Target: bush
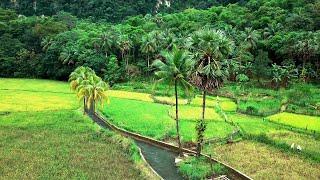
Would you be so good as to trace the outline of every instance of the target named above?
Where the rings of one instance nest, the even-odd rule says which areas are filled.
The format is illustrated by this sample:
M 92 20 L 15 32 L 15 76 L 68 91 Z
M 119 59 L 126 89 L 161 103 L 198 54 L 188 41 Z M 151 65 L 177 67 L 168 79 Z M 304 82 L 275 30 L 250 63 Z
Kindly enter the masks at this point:
M 278 113 L 279 112 L 281 108 L 281 104 L 280 100 L 276 99 L 267 99 L 261 100 L 251 99 L 249 100 L 240 100 L 238 106 L 238 112 L 252 115 L 261 116 L 266 116 Z
M 211 176 L 213 175 L 216 176 L 222 175 L 227 173 L 227 169 L 223 166 L 220 164 L 215 163 L 212 168 L 213 169 L 213 173 L 211 170 L 210 163 L 205 157 L 196 158 L 198 157 L 189 157 L 187 158 L 178 164 L 178 169 L 179 171 L 185 178 L 193 180 L 206 179 Z
M 104 77 L 105 81 L 107 81 L 108 82 L 110 86 L 113 86 L 116 82 L 120 82 L 119 81 L 122 77 L 123 68 L 120 68 L 119 64 L 118 66 L 118 61 L 116 57 L 114 56 L 110 56 L 107 61 Z

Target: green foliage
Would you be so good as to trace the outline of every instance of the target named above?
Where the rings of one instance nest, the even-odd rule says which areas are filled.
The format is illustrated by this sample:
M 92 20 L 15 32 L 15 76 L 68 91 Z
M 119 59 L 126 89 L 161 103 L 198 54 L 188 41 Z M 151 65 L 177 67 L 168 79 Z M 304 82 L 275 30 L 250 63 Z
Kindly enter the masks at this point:
M 320 130 L 320 118 L 316 116 L 311 116 L 294 114 L 283 112 L 285 113 L 276 114 L 269 117 L 268 118 L 269 120 L 286 125 L 299 128 L 304 129 L 308 131 L 315 131 L 319 132 Z
M 281 102 L 277 99 L 265 99 L 261 100 L 255 99 L 251 99 L 247 100 L 240 100 L 238 104 L 238 112 L 241 112 L 247 114 L 259 116 L 266 116 L 274 114 L 279 112 L 281 108 Z
M 80 100 L 84 101 L 84 109 L 86 105 L 88 107 L 86 108 L 91 108 L 91 111 L 95 112 L 95 107 L 96 103 L 100 103 L 103 105 L 104 101 L 108 100 L 108 98 L 106 94 L 106 92 L 108 88 L 108 84 L 104 82 L 101 78 L 97 76 L 93 70 L 87 67 L 82 66 L 75 69 L 75 71 L 70 74 L 69 78 L 71 89 L 75 91 L 77 95 Z M 84 111 L 86 111 L 85 108 Z
M 105 81 L 109 83 L 110 86 L 112 86 L 116 83 L 123 79 L 122 75 L 124 70 L 119 66 L 119 63 L 116 57 L 115 56 L 112 56 L 108 57 L 105 69 L 104 78 Z
M 105 76 L 107 57 L 115 56 L 121 69 L 125 67 L 126 71 L 121 72 L 121 77 L 149 77 L 147 72 L 154 71 L 148 64 L 160 57 L 159 53 L 164 50 L 172 50 L 174 44 L 180 48 L 193 50 L 193 55 L 198 59 L 196 50 L 207 47 L 197 44 L 190 46 L 189 39 L 203 29 L 216 29 L 234 42 L 235 47 L 233 52 L 223 59 L 233 59 L 232 65 L 226 63 L 230 75 L 229 79 L 235 82 L 237 74 L 244 74 L 252 80 L 266 78 L 270 80 L 269 73 L 273 69 L 270 65 L 274 63 L 281 64 L 290 58 L 299 70 L 299 78 L 306 82 L 316 80 L 319 76 L 319 22 L 319 2 L 302 0 L 296 1 L 258 1 L 252 0 L 245 3 L 241 1 L 235 4 L 230 4 L 238 1 L 193 1 L 170 1 L 170 7 L 166 7 L 166 3 L 148 2 L 141 0 L 137 1 L 119 2 L 111 0 L 105 1 L 98 0 L 78 2 L 54 1 L 44 3 L 38 1 L 34 3 L 21 0 L 1 2 L 1 7 L 15 9 L 16 11 L 0 9 L 0 37 L 1 41 L 0 52 L 0 72 L 2 77 L 36 77 L 66 80 L 71 72 L 78 66 L 87 66 L 93 69 L 100 76 Z M 187 7 L 195 7 L 208 9 L 189 9 L 179 12 Z M 159 12 L 175 12 L 171 14 L 163 14 Z M 17 16 L 22 13 L 28 16 Z M 112 24 L 108 22 L 118 22 L 118 24 Z M 158 12 L 153 17 L 152 12 Z M 92 20 L 82 20 L 87 17 Z M 43 15 L 45 16 L 30 16 L 30 15 Z M 216 45 L 211 41 L 212 47 Z
M 210 165 L 210 164 L 206 158 L 202 157 L 198 158 L 194 157 L 188 157 L 178 164 L 179 170 L 185 178 L 192 180 L 203 180 L 213 175 L 214 176 L 224 175 L 227 173 L 227 169 L 223 166 L 215 162 L 212 166 L 212 171 Z

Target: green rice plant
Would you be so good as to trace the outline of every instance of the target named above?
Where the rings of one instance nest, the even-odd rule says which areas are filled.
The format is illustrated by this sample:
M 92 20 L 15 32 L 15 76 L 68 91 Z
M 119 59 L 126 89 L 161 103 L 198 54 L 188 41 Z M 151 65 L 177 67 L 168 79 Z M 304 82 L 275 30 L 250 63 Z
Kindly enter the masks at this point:
M 202 107 L 198 107 L 185 105 L 179 107 L 179 118 L 186 120 L 196 120 L 201 119 L 202 109 Z M 220 116 L 216 113 L 214 108 L 207 107 L 205 113 L 205 119 L 208 120 L 222 120 Z M 169 114 L 172 118 L 175 117 L 175 111 L 174 107 L 172 107 L 169 112 Z
M 72 94 L 71 90 L 68 83 L 66 82 L 49 80 L 31 79 L 18 79 L 4 78 L 0 78 L 0 90 L 5 90 L 3 89 L 10 90 L 22 90 L 34 92 L 54 92 L 67 93 Z
M 131 92 L 127 91 L 113 90 L 109 90 L 108 92 L 108 96 L 113 97 L 125 99 L 139 100 L 140 101 L 153 102 L 153 99 L 152 99 L 150 94 L 144 93 Z
M 268 117 L 267 119 L 273 122 L 286 125 L 293 127 L 304 129 L 306 130 L 320 132 L 320 117 L 315 116 L 311 116 L 296 114 L 284 112 L 282 113 L 276 114 Z
M 75 109 L 80 106 L 80 102 L 77 102 L 75 94 L 69 94 L 49 92 L 36 92 L 39 90 L 35 89 L 33 91 L 13 90 L 0 90 L 0 111 L 8 112 L 27 111 L 37 111 L 50 110 L 71 109 Z
M 194 180 L 203 180 L 209 178 L 207 177 L 223 175 L 227 174 L 227 169 L 223 166 L 217 163 L 213 163 L 212 170 L 210 163 L 207 158 L 203 157 L 188 157 L 178 164 L 178 168 L 180 173 L 187 179 Z
M 258 99 L 260 100 L 254 99 L 250 99 L 248 100 L 240 100 L 238 104 L 238 112 L 244 113 L 246 114 L 260 116 L 266 116 L 277 113 L 280 111 L 281 107 L 281 101 L 280 101 L 276 99 Z
M 166 105 L 140 101 L 117 98 L 110 97 L 110 103 L 100 108 L 104 115 L 113 123 L 118 126 L 125 129 L 158 139 L 164 139 L 168 137 L 176 137 L 174 122 L 175 123 L 174 119 L 169 116 L 168 112 L 171 106 Z M 205 136 L 208 139 L 218 137 L 224 137 L 228 135 L 232 130 L 232 126 L 231 126 L 223 121 L 208 121 L 208 127 Z M 193 119 L 185 120 L 187 119 L 181 119 L 180 123 L 182 142 L 194 142 L 196 137 L 195 127 L 196 121 Z M 191 106 L 190 106 L 192 108 L 196 108 Z M 200 110 L 197 111 L 201 112 Z
M 207 100 L 206 101 L 207 107 L 215 107 L 218 101 L 219 101 L 221 108 L 225 111 L 231 112 L 235 112 L 237 108 L 237 104 L 235 102 L 228 98 L 223 97 L 219 97 L 207 96 Z M 202 98 L 201 96 L 197 96 L 193 99 L 192 99 L 190 104 L 194 106 L 202 106 Z
M 4 148 L 0 152 L 0 158 L 3 165 L 1 168 L 0 179 L 6 179 L 9 177 L 15 179 L 54 179 L 58 178 L 67 179 L 126 179 L 128 176 L 137 179 L 144 179 L 140 172 L 140 168 L 133 163 L 133 154 L 137 154 L 132 149 L 132 152 L 126 151 L 132 147 L 131 142 L 121 143 L 114 143 L 113 135 L 109 135 L 103 131 L 87 117 L 82 115 L 80 111 L 66 110 L 58 111 L 19 112 L 11 113 L 0 117 L 0 136 L 3 137 L 0 141 L 0 146 Z M 123 144 L 128 147 L 124 149 Z
M 174 105 L 176 104 L 175 99 L 175 97 L 159 96 L 153 96 L 153 98 L 154 102 L 164 104 L 170 105 Z M 180 105 L 184 105 L 188 104 L 188 100 L 186 99 L 180 99 L 179 97 L 178 104 Z
M 174 131 L 175 123 L 173 119 L 168 116 L 168 111 L 170 108 L 170 106 L 148 102 L 133 100 L 111 97 L 110 99 L 110 103 L 101 108 L 103 114 L 109 118 L 115 125 L 133 132 L 141 133 L 141 134 L 159 139 L 166 137 L 172 131 Z
M 233 129 L 233 127 L 229 124 L 223 121 L 207 121 L 207 128 L 204 135 L 205 140 L 208 140 L 218 138 L 224 138 L 228 136 Z M 196 125 L 196 121 L 182 120 L 181 121 L 180 125 L 181 129 L 181 138 L 183 142 L 196 142 L 196 131 L 195 129 Z

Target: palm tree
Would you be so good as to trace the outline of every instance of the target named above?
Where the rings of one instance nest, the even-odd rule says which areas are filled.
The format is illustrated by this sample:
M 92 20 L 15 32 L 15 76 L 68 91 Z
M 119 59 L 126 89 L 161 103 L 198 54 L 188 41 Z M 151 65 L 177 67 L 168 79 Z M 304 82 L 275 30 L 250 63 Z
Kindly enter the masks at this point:
M 142 41 L 141 52 L 147 55 L 147 65 L 149 69 L 150 66 L 150 55 L 151 55 L 156 52 L 156 44 L 155 40 L 153 40 L 151 36 L 148 33 L 148 35 L 142 38 Z
M 283 24 L 277 23 L 278 24 L 272 23 L 274 24 L 269 24 L 268 27 L 264 28 L 263 33 L 263 35 L 265 39 L 269 39 L 274 36 L 275 36 L 275 34 L 283 28 L 282 25 Z
M 118 46 L 121 52 L 122 61 L 123 60 L 125 60 L 126 65 L 126 69 L 128 69 L 129 61 L 128 63 L 128 58 L 126 58 L 126 54 L 129 52 L 133 45 L 132 46 L 132 41 L 130 39 L 127 35 L 120 35 L 120 36 L 117 43 L 118 43 Z
M 179 126 L 178 101 L 178 86 L 180 86 L 189 93 L 192 88 L 192 86 L 187 80 L 190 74 L 191 70 L 193 66 L 193 61 L 190 57 L 188 53 L 185 51 L 174 48 L 175 49 L 171 52 L 162 52 L 161 54 L 164 59 L 165 59 L 165 63 L 160 60 L 158 60 L 154 61 L 153 66 L 157 68 L 159 70 L 155 72 L 155 75 L 159 78 L 158 82 L 160 81 L 164 81 L 169 83 L 169 85 L 174 85 L 175 91 L 175 96 L 176 104 L 175 102 L 176 112 L 176 118 L 175 116 L 176 123 L 177 139 L 179 147 L 179 155 L 182 155 L 182 150 L 180 134 Z
M 105 57 L 108 57 L 108 52 L 110 52 L 114 42 L 114 38 L 110 35 L 112 34 L 106 33 L 105 33 L 102 35 L 101 36 L 99 40 L 101 44 L 101 48 L 102 48 L 105 54 Z
M 83 100 L 84 109 L 84 113 L 86 112 L 87 108 L 90 108 L 91 112 L 95 112 L 95 106 L 96 102 L 103 102 L 103 100 L 107 100 L 108 99 L 105 93 L 108 89 L 108 85 L 99 77 L 98 77 L 92 69 L 88 67 L 84 67 L 82 66 L 80 67 L 79 67 L 74 71 L 70 74 L 69 79 L 71 89 L 77 92 L 77 96 L 82 100 Z
M 197 124 L 197 154 L 200 155 L 203 141 L 204 141 L 204 132 L 206 128 L 205 119 L 206 97 L 208 91 L 212 91 L 222 86 L 224 78 L 228 76 L 228 64 L 227 60 L 228 56 L 232 53 L 234 45 L 232 41 L 227 38 L 223 32 L 219 30 L 204 29 L 196 32 L 190 38 L 191 42 L 190 44 L 195 53 L 196 61 L 193 74 L 192 73 L 191 82 L 198 87 L 203 91 L 202 115 L 202 119 L 199 120 Z
M 89 80 L 89 77 L 96 73 L 90 68 L 88 67 L 84 67 L 82 66 L 77 68 L 70 74 L 69 78 L 70 86 L 73 91 L 76 91 L 81 84 L 83 84 L 84 81 Z M 83 98 L 84 114 L 86 111 L 86 102 L 87 96 L 84 96 Z
M 96 103 L 101 103 L 102 105 L 104 101 L 107 100 L 108 100 L 108 96 L 106 94 L 108 87 L 107 83 L 104 82 L 101 78 L 94 74 L 92 74 L 89 78 L 89 79 L 83 81 L 77 88 L 77 96 L 81 99 L 87 98 L 87 108 L 91 109 L 90 110 L 90 113 L 94 113 L 95 111 Z
M 258 41 L 260 37 L 260 35 L 258 31 L 256 30 L 252 30 L 251 26 L 250 28 L 245 28 L 244 35 L 244 37 L 245 35 L 244 40 L 247 44 L 248 42 L 249 48 L 252 52 L 255 48 L 256 49 Z

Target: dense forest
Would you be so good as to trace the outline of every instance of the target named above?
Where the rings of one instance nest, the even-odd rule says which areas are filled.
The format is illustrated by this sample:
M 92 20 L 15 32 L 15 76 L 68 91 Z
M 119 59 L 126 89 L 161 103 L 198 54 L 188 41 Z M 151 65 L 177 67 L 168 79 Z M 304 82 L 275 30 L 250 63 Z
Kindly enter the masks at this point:
M 175 47 L 188 50 L 196 57 L 195 45 L 192 40 L 204 29 L 217 30 L 232 40 L 232 53 L 228 55 L 228 76 L 230 81 L 245 81 L 252 79 L 265 80 L 276 87 L 285 86 L 292 80 L 299 79 L 305 82 L 319 80 L 320 72 L 320 0 L 255 0 L 235 2 L 223 1 L 178 1 L 158 3 L 163 1 L 140 0 L 136 1 L 104 1 L 100 0 L 90 1 L 67 1 L 63 0 L 55 1 L 18 0 L 12 1 L 1 1 L 0 16 L 0 77 L 30 77 L 66 80 L 71 72 L 78 66 L 85 65 L 90 67 L 111 84 L 133 78 L 146 77 L 153 71 L 152 62 L 157 59 L 162 59 L 161 52 Z
M 205 9 L 215 5 L 233 3 L 231 2 L 236 2 L 239 0 L 168 0 L 129 0 L 125 1 L 105 0 L 80 0 L 82 1 L 74 0 L 52 0 L 48 1 L 28 0 L 5 0 L 0 2 L 0 6 L 4 8 L 8 8 L 16 10 L 17 13 L 22 14 L 27 16 L 34 15 L 42 15 L 51 16 L 56 14 L 60 11 L 70 12 L 71 14 L 80 18 L 88 18 L 94 21 L 101 21 L 105 20 L 111 22 L 117 22 L 122 21 L 125 17 L 137 15 L 141 14 L 143 15 L 148 14 L 154 14 L 160 12 L 165 12 L 169 13 L 176 12 L 189 8 L 196 8 Z

